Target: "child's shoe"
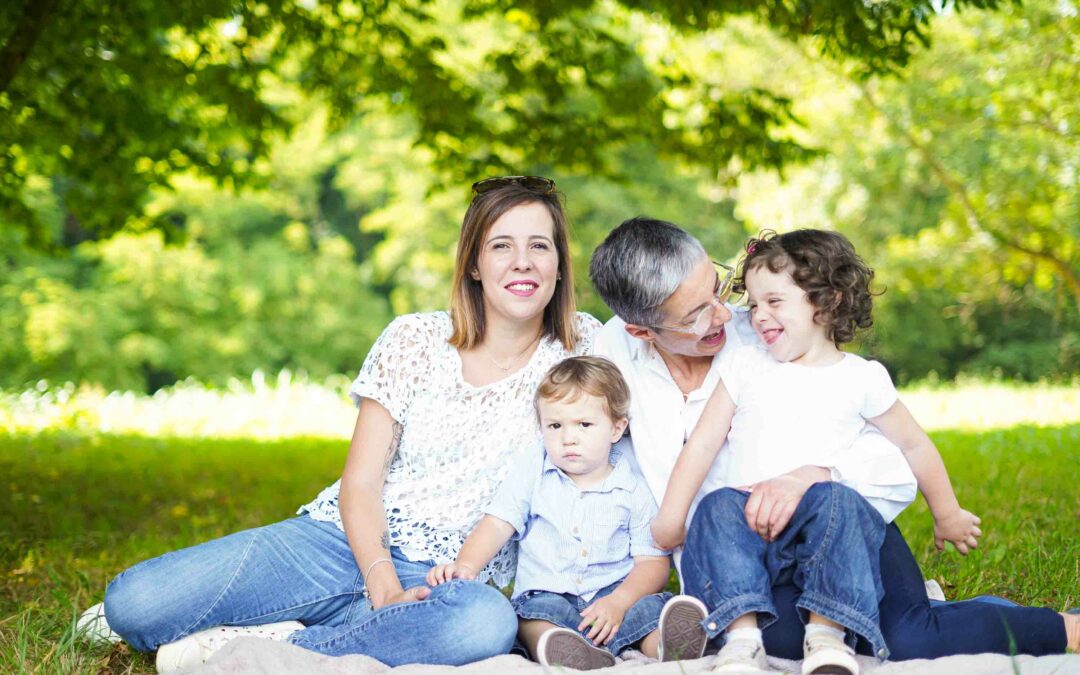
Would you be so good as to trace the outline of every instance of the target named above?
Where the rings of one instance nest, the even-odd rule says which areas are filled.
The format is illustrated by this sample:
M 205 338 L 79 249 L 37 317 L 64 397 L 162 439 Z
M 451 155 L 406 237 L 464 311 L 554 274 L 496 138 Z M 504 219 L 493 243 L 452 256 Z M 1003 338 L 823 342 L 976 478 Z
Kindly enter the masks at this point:
M 575 631 L 560 627 L 549 629 L 540 636 L 537 645 L 537 659 L 542 666 L 557 666 L 579 670 L 590 670 L 610 667 L 615 665 L 615 658 L 610 652 L 596 647 L 590 642 Z
M 103 603 L 98 603 L 83 612 L 77 621 L 75 628 L 76 636 L 92 644 L 114 644 L 122 641 L 122 637 L 111 629 L 105 616 Z
M 750 673 L 761 672 L 768 672 L 765 649 L 761 641 L 750 639 L 728 639 L 717 655 L 712 669 L 718 672 Z
M 169 673 L 186 667 L 203 663 L 216 651 L 237 637 L 248 636 L 279 641 L 284 641 L 293 633 L 305 627 L 295 620 L 275 623 L 249 626 L 219 626 L 192 634 L 173 642 L 160 646 L 157 652 L 156 665 L 158 673 Z
M 708 614 L 707 607 L 700 601 L 692 596 L 680 595 L 672 598 L 665 603 L 659 619 L 659 632 L 658 657 L 661 662 L 698 659 L 703 655 L 708 637 L 701 624 Z
M 847 645 L 843 640 L 831 634 L 820 633 L 812 635 L 807 635 L 804 640 L 804 657 L 802 665 L 802 675 L 858 675 L 860 671 L 858 663 L 854 657 L 854 650 Z

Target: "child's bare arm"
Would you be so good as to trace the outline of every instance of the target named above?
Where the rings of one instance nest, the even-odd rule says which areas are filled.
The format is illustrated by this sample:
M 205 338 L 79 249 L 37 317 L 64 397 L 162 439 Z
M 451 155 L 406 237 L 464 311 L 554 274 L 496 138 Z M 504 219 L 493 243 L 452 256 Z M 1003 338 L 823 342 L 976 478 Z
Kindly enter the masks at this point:
M 691 503 L 699 490 L 728 434 L 736 407 L 722 380 L 711 395 L 697 424 L 681 451 L 671 474 L 659 512 L 652 526 L 653 539 L 661 548 L 670 549 L 680 544 L 685 536 L 685 523 Z
M 639 600 L 644 596 L 661 591 L 665 587 L 669 574 L 670 566 L 669 557 L 635 556 L 634 565 L 627 577 L 612 593 L 592 603 L 582 611 L 583 620 L 578 627 L 579 632 L 592 625 L 587 637 L 599 645 L 609 643 L 620 627 L 626 612 Z
M 492 515 L 485 515 L 477 526 L 464 542 L 455 562 L 434 567 L 428 572 L 427 583 L 433 586 L 455 578 L 474 579 L 478 574 L 515 533 L 514 526 Z
M 902 402 L 897 400 L 886 412 L 870 420 L 894 444 L 900 448 L 913 471 L 935 521 L 935 542 L 939 550 L 943 548 L 945 540 L 952 542 L 959 552 L 966 555 L 969 548 L 977 547 L 977 538 L 982 534 L 979 528 L 980 519 L 960 507 L 943 461 L 936 447 Z

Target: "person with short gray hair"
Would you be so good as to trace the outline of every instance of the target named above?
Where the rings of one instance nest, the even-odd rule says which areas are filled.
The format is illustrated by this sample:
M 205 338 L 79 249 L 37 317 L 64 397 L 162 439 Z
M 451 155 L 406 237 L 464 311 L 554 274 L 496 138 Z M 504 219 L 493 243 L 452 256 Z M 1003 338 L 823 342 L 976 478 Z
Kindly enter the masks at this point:
M 622 452 L 634 457 L 658 504 L 662 502 L 675 461 L 720 380 L 719 366 L 741 346 L 758 342 L 747 309 L 728 303 L 736 280 L 733 268 L 712 260 L 692 235 L 671 222 L 636 216 L 615 228 L 593 254 L 589 274 L 599 295 L 616 315 L 598 332 L 592 350 L 618 364 L 631 390 L 629 436 L 620 441 Z M 750 527 L 765 538 L 786 528 L 796 508 L 813 484 L 833 481 L 858 493 L 889 523 L 880 550 L 880 576 L 884 593 L 879 604 L 880 627 L 892 659 L 932 658 L 957 654 L 990 652 L 1040 655 L 1063 652 L 1067 643 L 1061 616 L 1052 610 L 974 602 L 930 604 L 919 567 L 893 520 L 916 496 L 916 482 L 900 451 L 871 426 L 857 439 L 858 450 L 841 466 L 805 466 L 754 485 L 743 513 Z M 719 541 L 705 531 L 720 513 L 718 500 L 703 498 L 725 487 L 748 488 L 727 483 L 729 453 L 721 450 L 690 508 L 685 549 L 674 552 L 681 579 L 683 561 L 705 560 Z M 771 656 L 802 659 L 804 628 L 799 605 L 802 588 L 792 581 L 772 585 L 776 617 L 763 631 L 764 649 Z M 716 625 L 711 616 L 704 621 L 707 634 L 719 640 L 727 627 Z M 763 662 L 763 655 L 747 654 L 732 667 Z M 863 639 L 856 644 L 857 652 L 883 657 Z M 684 586 L 684 591 L 709 603 L 707 590 Z M 728 583 L 727 577 L 708 580 L 713 585 Z
M 629 323 L 649 326 L 661 321 L 661 305 L 673 294 L 695 266 L 708 257 L 702 245 L 688 232 L 669 222 L 642 217 L 637 217 L 627 221 L 595 251 L 590 263 L 590 276 L 595 288 L 614 313 Z

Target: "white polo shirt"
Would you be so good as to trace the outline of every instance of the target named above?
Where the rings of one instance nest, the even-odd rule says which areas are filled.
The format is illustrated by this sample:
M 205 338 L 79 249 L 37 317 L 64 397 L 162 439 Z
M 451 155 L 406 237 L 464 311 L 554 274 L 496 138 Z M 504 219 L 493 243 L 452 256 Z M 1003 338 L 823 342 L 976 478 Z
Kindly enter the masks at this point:
M 731 357 L 739 347 L 757 341 L 746 308 L 729 306 L 734 318 L 726 324 L 727 341 L 715 358 L 702 386 L 684 397 L 662 358 L 651 343 L 631 336 L 625 330 L 625 322 L 615 316 L 595 335 L 592 353 L 609 358 L 618 365 L 630 389 L 629 437 L 620 440 L 620 448 L 627 454 L 632 453 L 639 468 L 658 504 L 662 503 L 668 481 L 682 446 L 696 425 L 712 392 L 720 378 L 720 364 Z M 834 480 L 859 492 L 889 523 L 913 501 L 917 492 L 917 483 L 902 453 L 870 424 L 857 440 L 858 452 L 849 453 L 830 469 Z M 692 504 L 688 519 L 692 517 L 701 498 L 718 488 L 739 486 L 732 481 L 726 442 Z

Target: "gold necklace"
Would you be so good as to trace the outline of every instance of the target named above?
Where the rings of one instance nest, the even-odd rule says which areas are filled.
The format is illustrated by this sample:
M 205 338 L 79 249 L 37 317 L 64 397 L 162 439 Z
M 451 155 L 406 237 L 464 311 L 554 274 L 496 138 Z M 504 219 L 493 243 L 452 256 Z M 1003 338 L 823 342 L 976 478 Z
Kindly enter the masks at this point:
M 503 372 L 508 372 L 518 360 L 536 344 L 539 341 L 540 337 L 539 335 L 520 352 L 513 357 L 509 363 L 505 366 L 496 361 L 489 351 L 486 346 L 482 346 L 481 349 L 490 362 Z

